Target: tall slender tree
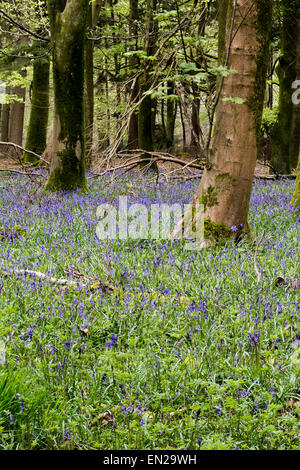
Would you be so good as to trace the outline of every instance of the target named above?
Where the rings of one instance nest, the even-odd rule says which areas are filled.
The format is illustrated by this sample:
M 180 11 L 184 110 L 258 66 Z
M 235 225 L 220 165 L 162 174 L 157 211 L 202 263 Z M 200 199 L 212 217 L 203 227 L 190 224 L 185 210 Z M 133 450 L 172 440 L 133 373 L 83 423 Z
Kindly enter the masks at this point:
M 209 162 L 193 201 L 204 204 L 205 235 L 207 239 L 211 235 L 217 238 L 221 231 L 223 235 L 235 237 L 242 232 L 248 230 L 247 216 L 257 154 L 257 143 L 261 120 L 267 73 L 271 26 L 272 0 L 228 0 L 227 4 L 225 44 L 225 64 L 235 72 L 223 79 L 220 89 L 214 126 L 215 130 L 208 155 Z

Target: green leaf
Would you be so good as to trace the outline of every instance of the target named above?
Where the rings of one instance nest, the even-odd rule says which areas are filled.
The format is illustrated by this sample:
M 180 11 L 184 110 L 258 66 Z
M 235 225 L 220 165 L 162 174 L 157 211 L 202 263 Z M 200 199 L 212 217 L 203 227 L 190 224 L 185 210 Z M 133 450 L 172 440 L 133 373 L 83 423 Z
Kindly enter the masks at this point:
M 228 98 L 223 98 L 223 101 L 228 101 L 232 102 L 236 104 L 244 104 L 245 102 L 245 100 L 239 97 L 226 97 Z
M 176 17 L 177 15 L 177 14 L 176 10 L 170 10 L 172 11 L 164 12 L 163 12 L 159 14 L 154 17 L 154 20 L 159 20 L 157 21 L 168 19 L 170 17 Z
M 194 71 L 198 71 L 201 69 L 198 69 L 195 63 L 190 63 L 182 62 L 179 66 L 183 71 L 184 73 L 188 73 Z

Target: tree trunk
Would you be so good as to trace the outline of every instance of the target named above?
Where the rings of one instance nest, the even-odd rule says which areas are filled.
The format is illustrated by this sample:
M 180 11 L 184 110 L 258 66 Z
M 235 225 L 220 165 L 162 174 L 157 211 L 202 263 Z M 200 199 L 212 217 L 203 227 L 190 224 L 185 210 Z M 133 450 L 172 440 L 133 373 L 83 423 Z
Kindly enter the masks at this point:
M 4 104 L 2 105 L 1 122 L 1 141 L 3 141 L 8 142 L 9 134 L 9 120 L 10 108 L 10 104 Z
M 299 152 L 297 171 L 296 182 L 296 186 L 294 195 L 293 200 L 294 206 L 299 209 L 300 209 L 300 154 Z
M 199 149 L 200 148 L 200 144 L 199 139 L 201 130 L 200 125 L 200 118 L 199 114 L 200 110 L 200 101 L 199 96 L 199 92 L 196 85 L 192 85 L 193 93 L 192 105 L 191 118 L 191 147 L 197 148 Z
M 90 168 L 93 157 L 93 146 L 94 124 L 94 41 L 90 40 L 87 40 L 85 46 L 85 93 L 84 97 L 85 109 L 85 123 L 86 145 L 86 167 Z M 88 17 L 88 25 L 90 29 L 94 28 L 97 24 L 101 10 L 103 6 L 103 0 L 95 0 L 89 4 Z
M 50 175 L 46 187 L 52 190 L 74 190 L 78 188 L 84 189 L 86 185 L 85 166 L 84 81 L 84 50 L 89 0 L 48 0 L 48 8 L 50 19 L 51 36 L 53 51 L 53 70 L 55 105 L 54 132 L 54 146 L 51 161 Z
M 294 102 L 292 113 L 291 135 L 290 146 L 290 155 L 291 167 L 295 168 L 297 164 L 300 147 L 300 103 L 296 104 Z M 296 32 L 297 36 L 296 59 L 296 76 L 299 81 L 300 79 L 300 7 L 298 7 L 297 16 L 297 27 Z
M 93 135 L 94 113 L 94 91 L 93 68 L 94 62 L 93 58 L 94 52 L 94 42 L 91 40 L 87 40 L 85 46 L 85 94 L 84 98 L 85 104 L 85 123 L 86 145 L 86 166 L 88 169 L 91 165 L 92 159 Z M 88 18 L 88 24 L 91 29 L 93 25 L 92 9 L 92 5 L 89 5 Z
M 138 120 L 138 142 L 140 150 L 153 151 L 154 147 L 153 146 L 153 103 L 150 95 L 146 95 L 139 107 Z M 157 5 L 157 0 L 147 0 L 147 21 L 145 39 L 145 50 L 148 56 L 153 56 L 156 44 L 156 40 L 157 22 L 153 20 Z M 151 88 L 151 79 L 150 75 L 151 69 L 151 61 L 144 61 L 144 73 L 140 80 L 140 86 L 141 96 Z
M 41 58 L 34 61 L 33 68 L 32 94 L 31 103 L 31 109 L 29 123 L 27 133 L 25 148 L 38 154 L 42 155 L 46 147 L 48 118 L 49 112 L 49 84 L 50 62 L 48 58 Z M 39 161 L 32 155 L 25 152 L 23 156 L 24 161 L 33 162 Z
M 177 107 L 177 102 L 173 99 L 169 98 L 168 100 L 167 98 L 166 109 L 166 144 L 168 148 L 173 146 L 174 142 L 174 133 L 176 117 Z M 174 95 L 175 92 L 174 87 L 174 83 L 170 81 L 167 84 L 167 95 L 169 96 Z
M 281 54 L 277 71 L 279 78 L 280 87 L 279 98 L 279 116 L 278 124 L 273 135 L 272 161 L 272 165 L 278 172 L 288 174 L 294 166 L 296 168 L 298 153 L 293 148 L 293 156 L 291 152 L 292 122 L 293 106 L 291 98 L 292 90 L 292 84 L 296 78 L 296 67 L 297 45 L 297 40 L 295 40 L 295 33 L 297 36 L 297 16 L 299 16 L 299 0 L 290 0 L 283 3 L 283 19 L 281 37 Z
M 234 237 L 247 229 L 248 225 L 247 220 L 248 211 L 257 153 L 257 135 L 260 128 L 263 103 L 265 90 L 271 27 L 271 0 L 255 0 L 249 9 L 249 0 L 229 0 L 229 7 L 226 26 L 226 56 L 228 50 L 228 56 L 227 66 L 237 71 L 225 78 L 222 83 L 216 114 L 215 131 L 209 151 L 209 166 L 205 171 L 195 196 L 194 201 L 204 205 L 205 229 L 205 238 L 218 238 L 221 231 L 223 236 Z M 236 97 L 244 99 L 244 104 L 237 104 L 230 100 Z
M 19 86 L 11 89 L 11 94 L 15 95 L 22 101 L 13 101 L 10 106 L 9 131 L 9 135 L 8 139 L 9 141 L 21 146 L 23 145 L 23 131 L 24 123 L 25 101 L 25 96 L 26 92 L 25 88 Z

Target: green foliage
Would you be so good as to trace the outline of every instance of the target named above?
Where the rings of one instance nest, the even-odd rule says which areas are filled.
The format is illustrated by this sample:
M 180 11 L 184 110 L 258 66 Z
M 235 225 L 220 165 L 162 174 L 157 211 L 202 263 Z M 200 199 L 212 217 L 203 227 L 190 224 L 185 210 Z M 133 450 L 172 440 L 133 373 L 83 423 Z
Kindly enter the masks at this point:
M 116 290 L 110 293 L 95 289 L 60 287 L 38 279 L 18 275 L 2 276 L 0 328 L 0 339 L 5 345 L 6 364 L 0 364 L 0 449 L 7 449 L 154 449 L 259 450 L 298 449 L 300 408 L 297 291 L 273 285 L 278 274 L 288 279 L 297 275 L 295 238 L 296 230 L 295 213 L 288 208 L 294 184 L 285 180 L 277 183 L 263 182 L 255 185 L 249 220 L 257 240 L 264 228 L 267 234 L 256 258 L 264 270 L 262 284 L 258 287 L 252 261 L 257 245 L 246 240 L 237 245 L 229 242 L 196 253 L 183 250 L 181 242 L 138 240 L 99 242 L 95 235 L 95 211 L 100 202 L 116 202 L 127 186 L 132 185 L 141 201 L 156 200 L 158 193 L 161 201 L 172 201 L 175 194 L 188 202 L 196 187 L 183 184 L 157 186 L 136 176 L 118 176 L 118 184 L 111 184 L 110 178 L 90 180 L 89 195 L 40 193 L 22 210 L 36 186 L 24 178 L 13 180 L 2 174 L 0 189 L 0 207 L 2 216 L 13 226 L 21 219 L 28 233 L 27 239 L 0 239 L 1 249 L 8 257 L 2 260 L 2 268 L 23 264 L 57 277 L 66 277 L 64 270 L 74 266 L 79 272 L 113 285 Z M 249 344 L 249 334 L 255 335 L 256 330 L 260 332 L 259 343 Z M 223 228 L 206 222 L 206 228 L 212 227 L 216 235 L 223 233 Z M 118 340 L 109 348 L 113 334 Z
M 8 227 L 0 226 L 0 240 L 4 240 L 6 239 L 13 240 L 20 237 L 24 236 L 26 234 L 26 230 L 19 225 L 15 225 L 12 227 Z
M 270 136 L 271 135 L 278 124 L 278 107 L 274 107 L 273 109 L 266 107 L 263 109 L 261 129 L 263 133 Z

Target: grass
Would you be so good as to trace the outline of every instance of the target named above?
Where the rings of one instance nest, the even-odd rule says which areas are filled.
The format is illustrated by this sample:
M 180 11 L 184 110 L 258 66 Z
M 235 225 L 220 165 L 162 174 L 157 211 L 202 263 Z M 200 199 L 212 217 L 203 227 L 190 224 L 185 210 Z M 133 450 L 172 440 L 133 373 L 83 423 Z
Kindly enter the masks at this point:
M 57 287 L 39 279 L 21 275 L 2 276 L 0 298 L 0 337 L 6 358 L 0 366 L 0 449 L 299 449 L 300 419 L 299 355 L 300 341 L 298 293 L 287 284 L 276 286 L 276 278 L 294 279 L 299 271 L 298 215 L 290 203 L 294 183 L 289 181 L 271 182 L 256 182 L 253 190 L 249 219 L 254 240 L 243 240 L 238 246 L 231 243 L 196 252 L 183 250 L 183 242 L 136 240 L 100 242 L 95 235 L 97 205 L 106 202 L 115 203 L 119 195 L 129 195 L 129 203 L 189 203 L 198 183 L 194 182 L 154 185 L 128 173 L 112 183 L 109 177 L 90 182 L 89 194 L 48 194 L 36 189 L 35 184 L 21 177 L 2 176 L 0 188 L 0 225 L 4 235 L 0 236 L 1 269 L 33 269 L 59 277 L 66 277 L 64 270 L 73 266 L 80 272 L 113 285 L 115 289 L 111 294 L 82 287 Z M 256 242 L 264 229 L 266 234 L 258 252 L 259 269 L 263 271 L 262 282 L 258 285 L 253 263 Z

